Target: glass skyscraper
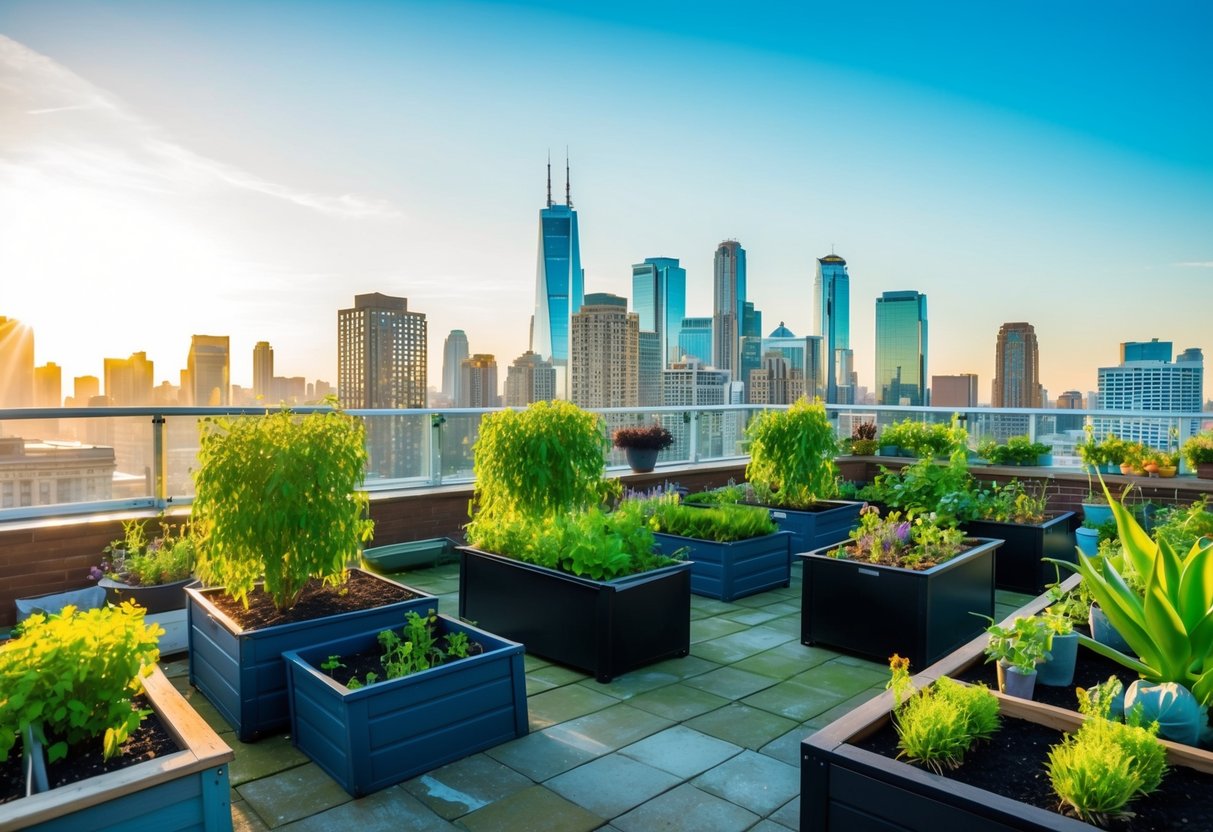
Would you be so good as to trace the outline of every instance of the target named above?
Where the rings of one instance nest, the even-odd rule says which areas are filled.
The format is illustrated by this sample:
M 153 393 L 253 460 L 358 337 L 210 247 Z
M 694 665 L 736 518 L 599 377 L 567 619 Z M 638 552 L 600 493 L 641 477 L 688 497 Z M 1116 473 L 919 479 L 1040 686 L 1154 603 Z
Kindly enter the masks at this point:
M 712 318 L 706 317 L 689 317 L 682 320 L 679 341 L 679 362 L 683 361 L 684 357 L 694 358 L 706 365 L 711 357 L 712 339 Z
M 833 253 L 818 259 L 814 289 L 815 329 L 822 338 L 825 351 L 826 399 L 828 403 L 854 403 L 853 359 L 850 346 L 849 279 L 845 260 Z
M 744 309 L 746 298 L 746 252 L 736 240 L 727 240 L 719 244 L 714 258 L 714 294 L 712 340 L 712 364 L 718 370 L 729 370 L 735 380 L 740 380 L 740 342 L 744 320 Z
M 675 258 L 657 257 L 646 258 L 644 262 L 633 266 L 633 308 L 640 315 L 640 332 L 655 332 L 658 336 L 663 369 L 680 360 L 679 338 L 686 305 L 686 272 Z
M 551 360 L 557 371 L 558 397 L 567 397 L 568 384 L 569 336 L 572 316 L 580 310 L 584 297 L 584 275 L 580 259 L 577 214 L 571 202 L 567 162 L 566 167 L 566 204 L 554 205 L 551 195 L 551 179 L 549 162 L 547 207 L 540 210 L 540 220 L 535 309 L 533 324 L 533 351 L 544 359 Z
M 916 291 L 884 292 L 876 301 L 875 331 L 876 335 L 876 385 L 879 404 L 922 406 L 927 404 L 927 319 L 926 296 Z

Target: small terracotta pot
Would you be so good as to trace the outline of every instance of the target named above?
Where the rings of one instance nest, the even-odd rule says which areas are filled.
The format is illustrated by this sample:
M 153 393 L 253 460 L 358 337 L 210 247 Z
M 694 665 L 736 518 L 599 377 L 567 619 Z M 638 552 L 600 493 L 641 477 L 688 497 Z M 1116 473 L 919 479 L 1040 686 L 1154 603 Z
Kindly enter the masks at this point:
M 1158 466 L 1157 473 L 1160 478 L 1172 478 L 1176 476 L 1178 469 L 1174 466 Z

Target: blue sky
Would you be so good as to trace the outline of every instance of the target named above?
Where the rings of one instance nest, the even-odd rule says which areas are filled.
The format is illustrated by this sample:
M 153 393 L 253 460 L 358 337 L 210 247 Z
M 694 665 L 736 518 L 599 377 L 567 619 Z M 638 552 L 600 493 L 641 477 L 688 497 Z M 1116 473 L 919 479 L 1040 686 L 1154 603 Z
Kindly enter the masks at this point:
M 537 212 L 543 203 L 545 153 L 560 167 L 568 145 L 589 290 L 630 294 L 630 264 L 655 255 L 680 257 L 688 270 L 689 314 L 710 314 L 711 255 L 720 239 L 737 238 L 748 251 L 750 290 L 769 331 L 782 319 L 798 334 L 810 334 L 813 262 L 832 247 L 850 262 L 854 345 L 861 384 L 872 382 L 874 298 L 884 290 L 917 289 L 928 294 L 931 373 L 975 372 L 988 399 L 997 329 L 1006 320 L 1035 324 L 1047 390 L 1095 389 L 1095 367 L 1115 363 L 1118 341 L 1158 337 L 1213 353 L 1207 320 L 1213 274 L 1213 7 L 1203 3 L 809 4 L 222 2 L 5 2 L 0 11 L 0 311 L 36 327 L 38 362 L 57 361 L 69 376 L 101 373 L 101 358 L 147 350 L 158 379 L 176 380 L 192 332 L 232 335 L 234 383 L 250 383 L 252 345 L 263 338 L 274 344 L 278 374 L 335 379 L 335 311 L 366 290 L 401 295 L 430 319 L 431 383 L 439 374 L 442 338 L 453 327 L 467 330 L 473 351 L 495 353 L 503 366 L 524 350 L 534 287 Z

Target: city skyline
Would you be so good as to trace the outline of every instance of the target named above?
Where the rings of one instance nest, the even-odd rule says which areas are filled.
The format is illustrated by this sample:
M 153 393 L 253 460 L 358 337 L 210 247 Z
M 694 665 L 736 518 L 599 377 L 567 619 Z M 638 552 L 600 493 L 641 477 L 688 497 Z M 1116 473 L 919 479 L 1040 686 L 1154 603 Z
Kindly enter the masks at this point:
M 1167 3 L 1145 12 L 1129 4 L 989 10 L 809 8 L 732 11 L 724 28 L 710 3 L 694 15 L 627 3 L 570 12 L 547 4 L 303 4 L 284 37 L 282 7 L 266 3 L 189 8 L 156 4 L 27 3 L 14 0 L 0 11 L 0 272 L 5 282 L 0 312 L 36 329 L 36 362 L 59 364 L 66 393 L 73 376 L 102 375 L 102 359 L 144 352 L 157 364 L 156 384 L 185 368 L 192 333 L 230 336 L 232 383 L 250 385 L 254 344 L 272 343 L 277 375 L 336 379 L 336 311 L 365 292 L 404 297 L 430 321 L 430 385 L 442 376 L 438 337 L 462 328 L 474 353 L 495 354 L 502 367 L 524 353 L 535 296 L 535 210 L 542 209 L 545 155 L 571 155 L 586 290 L 629 297 L 633 265 L 653 257 L 678 258 L 687 275 L 687 317 L 712 314 L 712 257 L 720 239 L 737 239 L 749 255 L 745 300 L 801 335 L 812 334 L 815 261 L 834 249 L 849 262 L 852 348 L 860 384 L 874 390 L 874 300 L 886 291 L 915 289 L 931 297 L 931 374 L 977 373 L 984 392 L 993 381 L 994 334 L 1005 321 L 1030 321 L 1038 333 L 1041 382 L 1053 400 L 1064 390 L 1094 391 L 1099 367 L 1116 364 L 1118 343 L 1156 337 L 1213 354 L 1202 305 L 1213 263 L 1213 131 L 1200 80 L 1213 76 L 1213 60 L 1199 42 L 1213 13 L 1200 3 Z M 1144 39 L 1168 45 L 1148 62 L 1123 60 Z

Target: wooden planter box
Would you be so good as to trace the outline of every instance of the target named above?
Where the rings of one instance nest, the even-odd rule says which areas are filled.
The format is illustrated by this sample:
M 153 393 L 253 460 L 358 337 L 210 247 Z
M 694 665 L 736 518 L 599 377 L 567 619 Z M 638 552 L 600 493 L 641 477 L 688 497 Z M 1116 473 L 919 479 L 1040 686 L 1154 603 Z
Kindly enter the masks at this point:
M 186 588 L 190 660 L 189 667 L 190 683 L 199 689 L 236 731 L 240 741 L 248 742 L 289 727 L 285 666 L 281 655 L 286 651 L 303 649 L 318 643 L 364 632 L 402 626 L 408 610 L 424 614 L 438 605 L 438 598 L 405 587 L 421 597 L 363 610 L 257 629 L 242 630 L 211 602 L 208 596 L 223 592 L 221 588 L 200 589 Z M 403 586 L 380 576 L 372 576 L 376 580 Z
M 654 534 L 658 550 L 667 555 L 685 547 L 689 549 L 685 556 L 691 563 L 691 592 L 698 595 L 728 601 L 778 587 L 786 587 L 790 585 L 792 535 L 785 530 L 773 534 L 734 542 L 718 542 L 661 533 Z
M 377 631 L 328 642 L 307 649 L 285 652 L 293 742 L 354 797 L 365 795 L 527 733 L 528 722 L 522 646 L 441 615 L 442 632 L 462 632 L 484 647 L 483 653 L 403 677 L 351 690 L 316 668 L 331 655 L 343 656 L 378 649 Z
M 803 562 L 801 641 L 807 645 L 820 644 L 863 655 L 884 664 L 893 653 L 909 658 L 913 668 L 922 669 L 981 633 L 986 623 L 975 614 L 994 616 L 994 554 L 1002 541 L 979 539 L 978 546 L 942 564 L 922 571 L 829 557 L 826 549 L 799 555 Z
M 778 524 L 780 530 L 790 532 L 792 536 L 792 551 L 796 553 L 813 551 L 847 539 L 850 531 L 858 524 L 860 511 L 865 503 L 849 501 L 823 501 L 808 509 L 799 510 L 777 507 L 768 507 L 771 519 Z
M 889 720 L 894 701 L 888 690 L 801 742 L 801 830 L 845 832 L 938 832 L 942 830 L 979 830 L 993 832 L 1048 830 L 1055 832 L 1088 832 L 1097 827 L 963 783 L 852 745 L 883 727 Z M 1083 717 L 1075 712 L 996 693 L 1003 715 L 1028 720 L 1066 732 L 1076 730 Z M 916 676 L 913 684 L 920 689 L 944 675 L 954 676 L 982 659 L 987 639 L 983 634 Z M 1213 753 L 1163 740 L 1169 763 L 1213 774 Z M 1048 605 L 1049 600 L 1040 596 L 1007 618 L 1004 624 L 1021 615 L 1034 615 Z M 1066 581 L 1069 589 L 1077 584 L 1077 575 Z
M 1065 512 L 1038 525 L 1027 525 L 979 520 L 965 522 L 962 526 L 966 533 L 974 537 L 997 538 L 1005 541 L 995 560 L 995 584 L 997 588 L 1036 596 L 1043 592 L 1047 585 L 1056 581 L 1058 573 L 1052 564 L 1042 563 L 1042 558 L 1052 558 L 1077 563 L 1076 540 L 1071 521 L 1074 516 L 1074 512 Z M 1066 569 L 1061 569 L 1061 578 L 1066 577 Z
M 41 832 L 89 832 L 116 829 L 196 829 L 211 832 L 232 832 L 228 764 L 235 758 L 231 750 L 180 695 L 158 667 L 144 681 L 144 690 L 154 709 L 183 750 L 72 784 L 13 801 L 0 808 L 0 832 L 27 828 Z
M 690 605 L 691 563 L 682 563 L 604 583 L 467 547 L 460 547 L 459 616 L 508 639 L 525 644 L 527 652 L 591 673 L 599 682 L 608 682 L 618 675 L 663 659 L 688 655 L 690 646 Z

